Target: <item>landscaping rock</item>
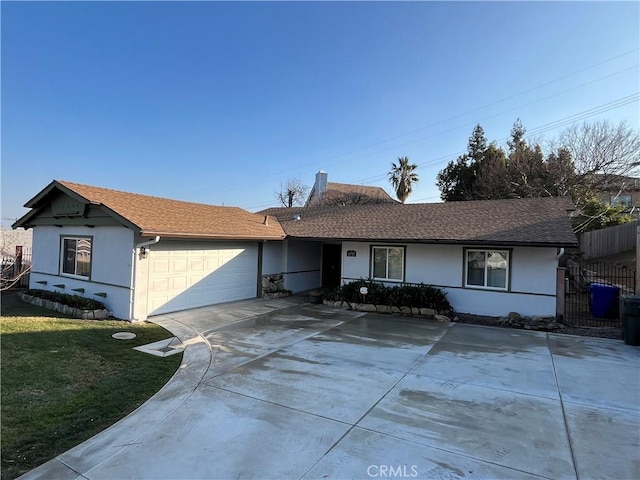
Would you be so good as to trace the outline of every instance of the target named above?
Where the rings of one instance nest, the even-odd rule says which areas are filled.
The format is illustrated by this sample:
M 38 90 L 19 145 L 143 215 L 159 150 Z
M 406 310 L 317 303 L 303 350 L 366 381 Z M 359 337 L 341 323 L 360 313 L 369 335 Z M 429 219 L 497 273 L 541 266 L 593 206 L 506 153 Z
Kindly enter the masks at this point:
M 519 322 L 522 318 L 522 316 L 517 312 L 511 312 L 506 316 L 512 321 Z
M 411 314 L 415 316 L 420 315 L 420 308 L 416 307 L 411 307 Z
M 420 308 L 420 315 L 428 316 L 430 315 L 434 315 L 437 313 L 434 309 L 426 308 Z
M 392 313 L 391 307 L 386 305 L 377 305 L 376 308 L 377 313 L 389 314 Z
M 375 313 L 377 310 L 376 306 L 372 304 L 359 304 L 359 307 L 356 309 L 363 312 L 368 312 Z
M 108 309 L 84 310 L 68 306 L 68 305 L 37 297 L 23 294 L 19 297 L 24 301 L 28 303 L 55 311 L 67 316 L 83 319 L 105 319 L 111 317 L 111 313 Z
M 565 327 L 566 326 L 561 323 L 559 323 L 554 320 L 546 324 L 546 329 L 550 331 L 555 331 L 564 329 Z
M 435 314 L 434 317 L 434 319 L 440 322 L 448 322 L 450 321 L 449 317 L 445 316 L 446 315 Z
M 412 315 L 412 311 L 411 307 L 403 306 L 404 307 L 400 307 L 400 310 L 403 315 Z
M 313 304 L 321 304 L 323 303 L 323 299 L 322 294 L 318 293 L 312 293 L 307 296 L 307 301 Z

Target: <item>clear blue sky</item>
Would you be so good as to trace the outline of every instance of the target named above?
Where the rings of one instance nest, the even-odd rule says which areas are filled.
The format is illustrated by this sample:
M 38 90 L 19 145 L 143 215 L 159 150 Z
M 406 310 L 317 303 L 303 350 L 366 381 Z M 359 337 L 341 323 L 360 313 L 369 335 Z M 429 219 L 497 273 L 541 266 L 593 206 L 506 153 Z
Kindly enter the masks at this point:
M 572 119 L 627 121 L 637 129 L 639 121 L 639 6 L 638 2 L 534 3 L 391 3 L 43 2 L 2 2 L 2 218 L 16 218 L 27 211 L 21 206 L 54 178 L 195 202 L 241 206 L 252 211 L 276 205 L 274 193 L 289 176 L 311 185 L 319 168 L 328 172 L 330 181 L 379 185 L 391 192 L 386 174 L 400 155 L 419 165 L 420 182 L 409 201 L 439 201 L 435 180 L 437 172 L 466 149 L 467 140 L 476 122 L 483 126 L 489 140 L 503 141 L 518 117 L 529 131 L 550 139 Z

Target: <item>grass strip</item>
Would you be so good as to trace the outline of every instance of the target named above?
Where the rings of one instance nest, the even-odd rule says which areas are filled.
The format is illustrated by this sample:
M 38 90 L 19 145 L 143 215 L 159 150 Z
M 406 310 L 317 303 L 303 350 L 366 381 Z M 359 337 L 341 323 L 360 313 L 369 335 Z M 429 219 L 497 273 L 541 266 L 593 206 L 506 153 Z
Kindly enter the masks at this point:
M 182 354 L 161 358 L 135 351 L 133 347 L 172 337 L 168 331 L 151 323 L 131 323 L 114 320 L 98 321 L 73 319 L 20 301 L 15 293 L 2 293 L 2 317 L 0 321 L 1 345 L 1 479 L 14 478 L 49 460 L 98 433 L 133 411 L 161 388 L 175 372 L 181 363 Z M 122 330 L 137 334 L 135 340 L 114 340 L 111 335 Z

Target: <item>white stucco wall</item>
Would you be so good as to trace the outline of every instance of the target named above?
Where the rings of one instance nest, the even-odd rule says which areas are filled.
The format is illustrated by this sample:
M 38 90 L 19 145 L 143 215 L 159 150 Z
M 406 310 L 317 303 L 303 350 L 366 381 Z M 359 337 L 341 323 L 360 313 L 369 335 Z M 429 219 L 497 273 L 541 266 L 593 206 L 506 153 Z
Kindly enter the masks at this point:
M 370 274 L 370 244 L 358 242 L 343 242 L 342 247 L 342 253 L 341 276 L 347 284 L 351 280 L 356 280 L 360 278 L 368 278 Z M 347 256 L 347 251 L 354 251 L 356 256 Z
M 451 286 L 458 287 L 462 285 L 463 265 L 463 255 L 461 247 L 453 245 L 430 245 L 408 244 L 406 251 L 406 281 L 410 283 L 422 283 L 443 286 Z
M 556 289 L 556 272 L 558 264 L 557 259 L 557 249 L 553 248 L 526 248 L 522 248 L 514 249 L 513 254 L 512 267 L 512 278 L 511 289 L 514 291 L 523 291 L 554 295 L 555 297 Z
M 322 243 L 310 241 L 285 240 L 283 246 L 283 254 L 285 262 L 283 272 L 284 272 L 285 288 L 295 293 L 318 288 L 321 286 L 321 261 Z
M 555 316 L 555 305 L 557 254 L 556 248 L 518 247 L 511 249 L 511 288 L 509 292 L 463 288 L 464 266 L 464 247 L 455 245 L 395 244 L 388 245 L 406 246 L 405 273 L 405 282 L 410 283 L 423 283 L 443 287 L 447 294 L 447 298 L 457 312 L 496 316 L 505 315 L 511 311 L 516 311 L 524 315 L 534 315 Z M 370 274 L 370 247 L 381 243 L 343 242 L 342 249 L 342 277 L 345 282 L 360 278 L 368 278 Z M 356 251 L 356 256 L 347 257 L 347 250 Z
M 284 272 L 284 241 L 266 241 L 263 246 L 262 275 L 277 274 Z
M 66 227 L 38 226 L 33 229 L 33 265 L 30 280 L 30 288 L 47 290 L 70 294 L 75 294 L 100 301 L 105 304 L 116 318 L 129 319 L 131 268 L 131 254 L 133 247 L 133 232 L 123 227 Z M 92 260 L 90 281 L 66 275 L 60 273 L 61 236 L 92 236 Z M 53 287 L 54 284 L 65 284 L 65 289 Z M 95 296 L 96 293 L 107 293 L 107 298 Z M 84 293 L 74 292 L 76 288 L 85 288 Z M 46 285 L 37 282 L 47 281 Z
M 525 316 L 537 315 L 544 316 L 555 316 L 555 308 L 556 304 L 555 297 L 527 294 L 510 293 L 475 289 L 461 289 L 445 288 L 448 300 L 456 312 L 492 316 L 505 316 L 510 312 L 517 312 Z

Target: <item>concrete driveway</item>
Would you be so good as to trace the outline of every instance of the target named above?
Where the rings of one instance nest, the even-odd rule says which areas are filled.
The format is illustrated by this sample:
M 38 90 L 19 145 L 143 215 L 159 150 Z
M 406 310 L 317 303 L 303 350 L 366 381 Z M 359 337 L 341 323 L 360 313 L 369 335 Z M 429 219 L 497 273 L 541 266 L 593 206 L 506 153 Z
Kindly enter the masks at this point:
M 190 479 L 461 478 L 640 479 L 640 350 L 618 341 L 457 324 L 446 324 L 340 310 L 305 304 L 296 298 L 267 301 L 247 301 L 156 317 L 152 320 L 172 331 L 186 346 L 183 364 L 169 383 L 138 410 L 95 437 L 27 474 L 24 478 L 91 479 Z

